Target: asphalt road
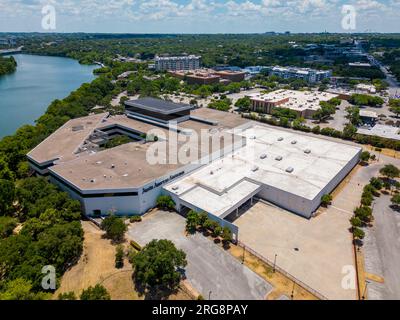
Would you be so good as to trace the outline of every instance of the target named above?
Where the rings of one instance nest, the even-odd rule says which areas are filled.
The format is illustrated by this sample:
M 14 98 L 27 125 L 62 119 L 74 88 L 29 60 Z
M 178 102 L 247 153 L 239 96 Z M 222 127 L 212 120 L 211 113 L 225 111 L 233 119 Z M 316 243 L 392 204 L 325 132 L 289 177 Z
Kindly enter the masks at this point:
M 127 236 L 141 245 L 144 245 L 154 239 L 168 239 L 174 242 L 176 246 L 184 251 L 187 255 L 188 264 L 185 270 L 185 274 L 189 282 L 202 294 L 204 298 L 208 299 L 211 291 L 211 299 L 230 300 L 237 300 L 241 299 L 254 300 L 263 300 L 272 289 L 271 285 L 236 259 L 199 233 L 187 237 L 184 235 L 185 223 L 185 219 L 177 214 L 159 211 L 144 218 L 142 222 L 135 224 L 129 228 Z
M 375 201 L 374 210 L 374 217 L 375 219 L 374 226 L 366 231 L 366 236 L 364 246 L 366 271 L 370 273 L 382 276 L 385 280 L 383 284 L 371 281 L 368 285 L 368 299 L 372 300 L 393 299 L 400 300 L 400 212 L 393 211 L 390 207 L 390 195 L 383 195 Z

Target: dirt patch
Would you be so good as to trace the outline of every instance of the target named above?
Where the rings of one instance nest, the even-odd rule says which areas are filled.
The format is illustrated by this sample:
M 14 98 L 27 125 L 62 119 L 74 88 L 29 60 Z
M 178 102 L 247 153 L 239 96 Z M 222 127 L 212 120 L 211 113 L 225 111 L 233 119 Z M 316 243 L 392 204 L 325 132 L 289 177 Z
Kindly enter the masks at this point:
M 246 251 L 245 254 L 244 264 L 247 266 L 266 280 L 272 285 L 274 286 L 274 290 L 265 298 L 269 300 L 274 300 L 278 298 L 283 295 L 290 297 L 293 293 L 293 300 L 318 300 L 315 296 L 303 288 L 297 285 L 287 277 L 277 271 L 274 272 L 272 267 L 266 264 L 262 261 L 253 255 Z M 231 244 L 229 251 L 232 255 L 241 261 L 243 261 L 243 248 Z
M 115 269 L 115 246 L 112 245 L 110 240 L 101 238 L 104 232 L 100 230 L 90 222 L 86 221 L 82 221 L 82 225 L 85 235 L 83 252 L 79 262 L 65 273 L 61 281 L 61 286 L 55 293 L 53 298 L 57 298 L 60 293 L 73 291 L 78 297 L 84 288 L 101 283 L 107 288 L 113 300 L 134 300 L 143 299 L 135 292 L 132 277 L 132 271 L 130 263 L 125 259 L 124 267 L 121 269 Z

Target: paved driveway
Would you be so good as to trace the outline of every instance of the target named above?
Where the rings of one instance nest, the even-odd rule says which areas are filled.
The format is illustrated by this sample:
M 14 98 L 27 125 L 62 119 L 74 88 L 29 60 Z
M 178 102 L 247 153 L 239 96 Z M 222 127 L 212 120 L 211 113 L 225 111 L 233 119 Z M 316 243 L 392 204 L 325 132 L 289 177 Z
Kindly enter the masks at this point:
M 185 223 L 185 219 L 175 213 L 171 213 L 159 211 L 143 219 L 143 221 L 135 224 L 129 228 L 127 236 L 142 245 L 144 245 L 154 239 L 168 239 L 174 242 L 177 247 L 185 251 L 187 255 L 188 264 L 186 268 L 186 276 L 190 283 L 207 299 L 211 290 L 211 299 L 232 300 L 246 299 L 253 300 L 260 300 L 265 299 L 266 295 L 272 290 L 272 286 L 259 276 L 243 265 L 229 254 L 199 233 L 188 237 L 184 236 Z

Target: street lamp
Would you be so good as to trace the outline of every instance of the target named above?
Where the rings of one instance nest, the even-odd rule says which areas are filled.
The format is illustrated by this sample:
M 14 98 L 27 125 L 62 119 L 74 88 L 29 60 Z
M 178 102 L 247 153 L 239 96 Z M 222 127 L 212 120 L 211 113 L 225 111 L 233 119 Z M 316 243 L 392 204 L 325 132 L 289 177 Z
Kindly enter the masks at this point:
M 273 272 L 277 271 L 276 270 L 276 261 L 277 255 L 276 253 L 274 259 Z
M 295 283 L 293 280 L 293 286 L 291 295 L 291 299 L 294 300 L 294 293 L 295 287 Z
M 362 296 L 362 300 L 365 300 L 365 296 L 367 292 L 368 284 L 371 283 L 367 280 L 365 280 L 365 286 L 364 291 Z

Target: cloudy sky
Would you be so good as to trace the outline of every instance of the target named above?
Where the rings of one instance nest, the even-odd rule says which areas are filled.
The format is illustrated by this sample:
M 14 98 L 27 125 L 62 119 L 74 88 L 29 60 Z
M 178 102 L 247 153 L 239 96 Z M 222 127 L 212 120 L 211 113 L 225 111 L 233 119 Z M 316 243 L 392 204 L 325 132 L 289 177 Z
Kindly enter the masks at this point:
M 83 0 L 0 0 L 0 32 L 21 31 L 47 31 L 42 28 L 43 15 L 42 10 L 46 5 L 51 5 L 55 8 L 56 16 L 56 27 L 55 32 L 98 32 L 121 33 L 255 33 L 270 31 L 313 32 L 346 32 L 342 26 L 343 12 L 343 5 L 352 5 L 356 13 L 356 32 L 400 32 L 400 0 L 240 0 Z

